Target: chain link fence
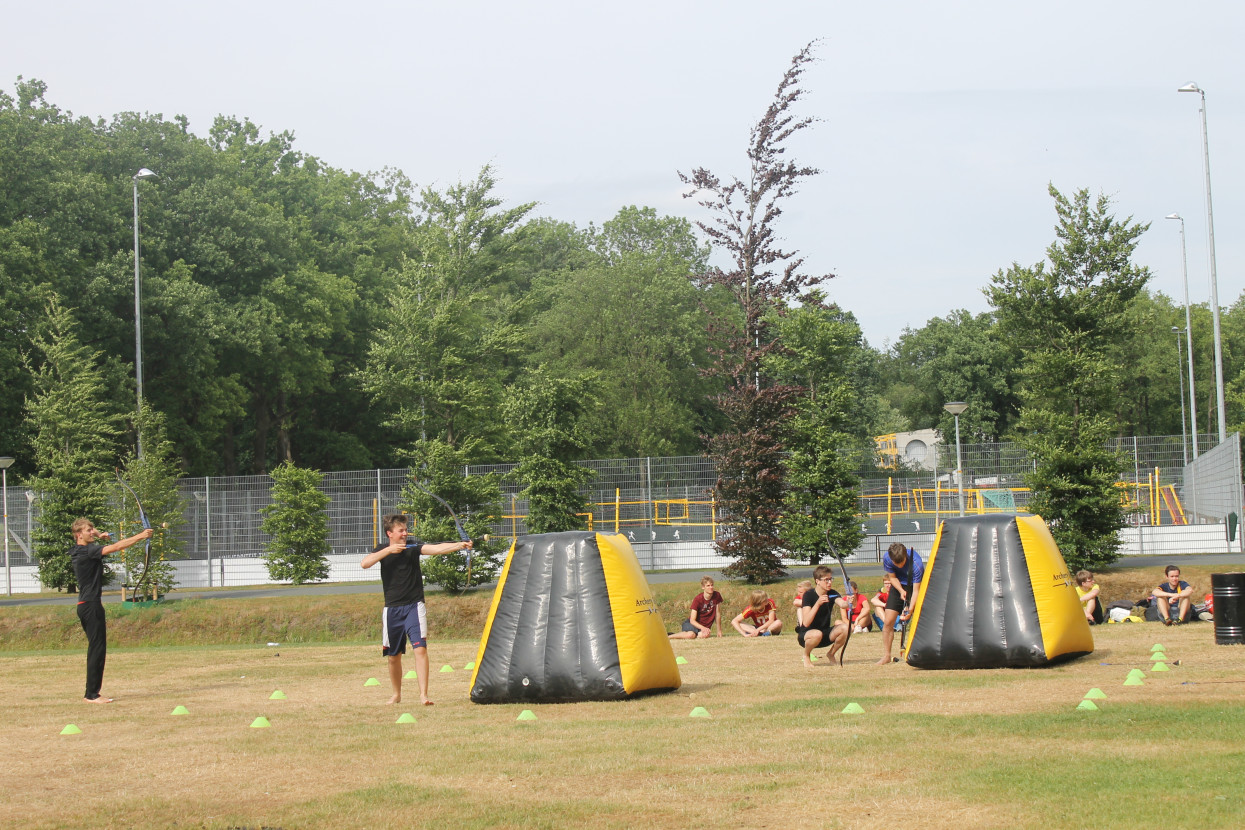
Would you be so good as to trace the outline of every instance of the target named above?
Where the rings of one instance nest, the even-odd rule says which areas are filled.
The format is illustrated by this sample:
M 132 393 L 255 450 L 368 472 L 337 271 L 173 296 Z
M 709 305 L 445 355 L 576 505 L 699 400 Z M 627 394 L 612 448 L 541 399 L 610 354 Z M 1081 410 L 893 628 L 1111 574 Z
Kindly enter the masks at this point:
M 1130 528 L 1121 533 L 1127 552 L 1183 549 L 1183 553 L 1242 549 L 1235 528 L 1244 504 L 1239 435 L 1234 434 L 1223 446 L 1207 446 L 1194 463 L 1183 464 L 1184 443 L 1179 435 L 1117 439 L 1112 445 L 1126 460 L 1120 485 L 1129 505 Z M 642 562 L 655 567 L 698 567 L 703 558 L 686 559 L 669 552 L 683 546 L 707 552 L 718 531 L 712 491 L 716 475 L 710 458 L 691 457 L 620 459 L 582 462 L 594 475 L 583 490 L 591 510 L 583 516 L 585 528 L 626 534 L 637 546 Z M 963 475 L 956 476 L 954 448 L 935 444 L 930 469 L 881 471 L 874 467 L 861 472 L 860 517 L 868 537 L 857 553 L 871 559 L 869 551 L 885 549 L 882 540 L 902 534 L 929 539 L 939 519 L 960 513 L 962 485 L 964 513 L 1025 512 L 1030 496 L 1023 477 L 1033 469 L 1033 461 L 1016 443 L 962 444 Z M 187 560 L 205 562 L 208 584 L 226 584 L 225 560 L 253 560 L 247 574 L 261 574 L 266 535 L 260 530 L 262 509 L 271 503 L 271 477 L 265 475 L 222 478 L 190 478 L 178 482 L 185 513 L 175 544 Z M 326 472 L 321 489 L 329 496 L 328 519 L 333 557 L 356 562 L 381 539 L 380 516 L 395 511 L 409 474 L 406 469 Z M 38 516 L 37 495 L 20 487 L 9 487 L 7 504 L 9 551 L 6 571 L 33 565 L 29 540 Z M 497 536 L 526 534 L 527 503 L 520 495 L 523 486 L 506 476 L 515 465 L 480 465 L 464 469 L 465 475 L 500 474 L 503 505 L 492 526 Z M 1142 533 L 1144 528 L 1165 528 L 1162 545 Z

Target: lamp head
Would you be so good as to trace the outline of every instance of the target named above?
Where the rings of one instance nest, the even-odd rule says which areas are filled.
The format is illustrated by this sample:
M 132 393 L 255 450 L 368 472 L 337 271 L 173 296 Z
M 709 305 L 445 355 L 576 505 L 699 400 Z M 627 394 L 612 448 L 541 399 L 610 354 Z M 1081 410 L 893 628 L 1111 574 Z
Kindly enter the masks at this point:
M 134 180 L 154 178 L 157 175 L 149 169 L 144 167 L 139 170 L 133 177 Z
M 1204 93 L 1196 83 L 1191 82 L 1178 89 L 1178 92 L 1187 92 Z
M 954 416 L 961 414 L 968 408 L 969 404 L 966 402 L 949 402 L 944 405 L 945 412 L 946 411 Z
M 1177 213 L 1173 213 L 1166 216 L 1165 219 L 1178 220 L 1183 221 L 1183 218 Z
M 0 457 L 0 469 L 7 469 L 15 462 L 14 458 L 5 456 L 7 457 Z
M 1177 334 L 1178 338 L 1181 331 L 1181 329 L 1177 326 L 1172 326 L 1171 331 L 1172 329 L 1172 332 Z

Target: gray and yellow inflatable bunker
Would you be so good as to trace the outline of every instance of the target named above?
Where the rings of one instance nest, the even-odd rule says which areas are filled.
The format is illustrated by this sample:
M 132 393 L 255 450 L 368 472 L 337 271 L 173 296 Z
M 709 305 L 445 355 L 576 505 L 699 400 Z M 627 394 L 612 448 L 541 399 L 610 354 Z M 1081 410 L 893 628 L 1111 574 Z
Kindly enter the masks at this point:
M 640 565 L 626 537 L 588 532 L 563 532 L 516 537 L 508 555 L 489 611 L 471 679 L 470 698 L 475 703 L 546 702 L 624 699 L 642 693 L 676 690 L 682 682 L 665 628 Z
M 1075 583 L 1044 521 L 1038 516 L 986 515 L 948 519 L 940 525 L 915 604 L 907 645 L 907 662 L 915 667 L 933 669 L 1024 667 L 1044 666 L 1092 653 L 1093 639 L 1074 587 Z

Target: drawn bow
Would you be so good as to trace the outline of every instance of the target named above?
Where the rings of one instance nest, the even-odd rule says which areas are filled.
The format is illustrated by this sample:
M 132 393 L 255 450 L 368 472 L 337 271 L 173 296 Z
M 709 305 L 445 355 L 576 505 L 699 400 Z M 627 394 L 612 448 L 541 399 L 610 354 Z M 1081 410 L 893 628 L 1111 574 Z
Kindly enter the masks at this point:
M 852 587 L 844 562 L 845 557 L 839 554 L 830 540 L 829 529 L 826 533 L 827 546 L 839 565 L 846 595 L 845 599 L 848 604 L 847 623 L 847 629 L 843 645 L 839 652 L 839 663 L 842 668 L 847 645 L 850 641 L 853 625 L 852 626 L 851 610 L 854 603 L 855 592 Z
M 416 488 L 428 495 L 444 506 L 452 519 L 461 541 L 470 543 L 471 539 L 463 527 L 455 512 L 448 502 L 432 491 L 420 484 L 418 480 L 412 479 Z M 469 545 L 466 549 L 467 565 L 467 587 L 471 586 L 472 556 L 472 549 Z
M 132 589 L 131 601 L 138 602 L 139 590 L 147 581 L 150 564 L 151 552 L 151 540 L 149 537 L 145 542 L 145 548 L 142 569 Z M 144 529 L 151 529 L 152 527 L 139 498 L 136 492 L 126 483 L 117 468 L 116 476 L 119 483 L 133 498 L 138 509 L 140 520 Z

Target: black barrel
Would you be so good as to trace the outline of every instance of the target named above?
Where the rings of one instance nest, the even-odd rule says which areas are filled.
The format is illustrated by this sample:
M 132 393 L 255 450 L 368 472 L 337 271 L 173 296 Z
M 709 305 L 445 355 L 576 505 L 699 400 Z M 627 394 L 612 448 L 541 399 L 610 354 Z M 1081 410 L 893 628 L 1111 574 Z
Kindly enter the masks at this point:
M 1215 638 L 1216 644 L 1245 644 L 1245 573 L 1211 574 L 1214 611 L 1213 610 Z

